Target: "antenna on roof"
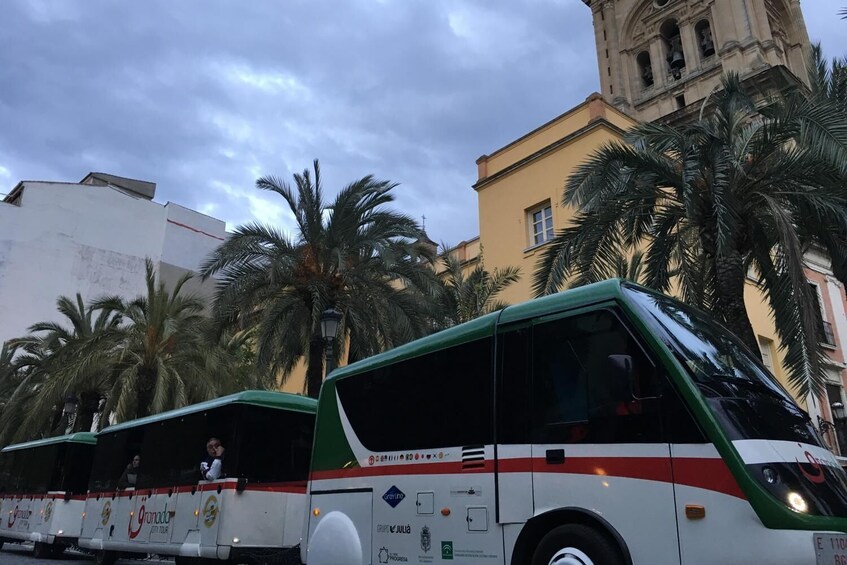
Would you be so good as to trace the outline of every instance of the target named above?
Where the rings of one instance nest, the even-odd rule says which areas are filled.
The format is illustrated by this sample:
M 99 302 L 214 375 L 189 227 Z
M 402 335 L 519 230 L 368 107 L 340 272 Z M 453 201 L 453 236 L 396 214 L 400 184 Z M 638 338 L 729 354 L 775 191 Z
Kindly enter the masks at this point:
M 426 228 L 425 221 L 426 223 L 426 218 L 425 214 L 423 215 L 422 216 L 422 229 L 424 232 Z

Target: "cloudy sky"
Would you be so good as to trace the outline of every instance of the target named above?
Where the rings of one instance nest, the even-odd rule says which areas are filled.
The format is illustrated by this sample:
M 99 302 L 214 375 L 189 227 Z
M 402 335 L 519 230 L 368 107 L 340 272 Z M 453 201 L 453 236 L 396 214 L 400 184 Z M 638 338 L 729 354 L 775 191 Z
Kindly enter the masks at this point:
M 590 12 L 581 0 L 229 0 L 151 0 L 128 2 L 89 0 L 0 0 L 0 193 L 8 192 L 21 179 L 75 181 L 94 170 L 158 182 L 157 201 L 173 201 L 227 221 L 230 227 L 255 219 L 288 227 L 290 221 L 275 198 L 252 188 L 256 177 L 271 173 L 287 179 L 320 158 L 326 189 L 332 193 L 347 182 L 368 174 L 398 182 L 398 208 L 416 217 L 426 216 L 427 231 L 435 241 L 457 242 L 477 235 L 475 158 L 492 151 L 584 100 L 598 85 Z M 805 0 L 803 4 L 810 35 L 831 55 L 847 55 L 847 23 L 836 16 L 845 0 Z

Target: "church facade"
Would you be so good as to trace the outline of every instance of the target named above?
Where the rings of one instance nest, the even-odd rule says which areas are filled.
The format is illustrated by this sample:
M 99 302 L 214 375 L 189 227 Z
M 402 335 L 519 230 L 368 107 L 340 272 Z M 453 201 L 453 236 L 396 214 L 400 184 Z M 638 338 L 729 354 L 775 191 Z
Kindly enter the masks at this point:
M 734 72 L 740 75 L 753 93 L 763 96 L 780 93 L 785 88 L 808 82 L 806 68 L 811 52 L 810 44 L 799 0 L 583 0 L 592 11 L 602 95 L 610 104 L 641 121 L 675 121 L 689 118 L 714 89 L 718 87 L 723 73 Z

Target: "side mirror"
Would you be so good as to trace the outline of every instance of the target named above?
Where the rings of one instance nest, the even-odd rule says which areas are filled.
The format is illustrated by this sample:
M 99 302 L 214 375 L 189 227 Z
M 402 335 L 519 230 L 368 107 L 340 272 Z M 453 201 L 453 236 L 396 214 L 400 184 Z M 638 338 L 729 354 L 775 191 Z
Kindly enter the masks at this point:
M 633 360 L 630 355 L 609 355 L 608 360 L 609 368 L 616 381 L 630 383 L 634 375 Z
M 242 477 L 237 480 L 236 487 L 236 492 L 240 494 L 241 493 L 245 490 L 248 482 L 247 478 Z

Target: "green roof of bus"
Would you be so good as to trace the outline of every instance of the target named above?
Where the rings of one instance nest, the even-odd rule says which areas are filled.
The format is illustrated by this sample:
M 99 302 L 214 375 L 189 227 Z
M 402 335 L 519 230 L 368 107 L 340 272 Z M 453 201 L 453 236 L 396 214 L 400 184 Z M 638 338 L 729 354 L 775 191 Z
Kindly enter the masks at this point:
M 38 447 L 62 443 L 67 443 L 96 444 L 96 437 L 94 433 L 82 432 L 67 435 L 52 437 L 18 444 L 10 445 L 2 449 L 2 452 L 6 452 Z
M 616 299 L 622 296 L 620 279 L 611 279 L 507 307 L 502 311 L 489 314 L 465 323 L 436 333 L 333 371 L 329 378 L 334 379 L 341 378 L 419 356 L 451 346 L 472 341 L 493 335 L 497 326 L 521 321 L 585 305 Z
M 317 406 L 317 401 L 311 398 L 293 394 L 269 391 L 244 391 L 238 393 L 199 403 L 173 410 L 142 418 L 125 422 L 107 427 L 99 434 L 104 434 L 136 427 L 152 423 L 164 421 L 232 404 L 243 404 L 315 414 Z

